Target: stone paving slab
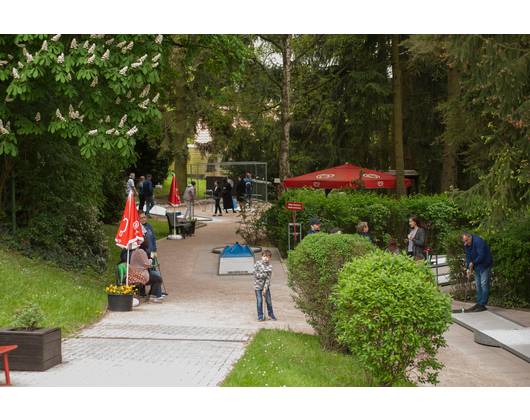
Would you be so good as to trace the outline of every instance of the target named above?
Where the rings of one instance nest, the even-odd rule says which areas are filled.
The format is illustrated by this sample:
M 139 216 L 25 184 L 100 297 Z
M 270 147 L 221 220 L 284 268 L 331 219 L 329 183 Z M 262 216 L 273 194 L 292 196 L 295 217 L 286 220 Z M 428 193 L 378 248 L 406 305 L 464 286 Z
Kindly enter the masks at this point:
M 127 324 L 123 325 L 105 324 L 82 332 L 78 337 L 65 340 L 62 344 L 63 363 L 52 368 L 45 372 L 26 372 L 12 371 L 13 386 L 81 387 L 106 386 L 150 386 L 167 387 L 216 386 L 229 372 L 232 366 L 243 354 L 248 339 L 254 331 L 235 328 L 179 327 Z
M 474 339 L 477 343 L 489 346 L 501 347 L 520 357 L 530 363 L 530 329 L 508 318 L 495 313 L 494 311 L 488 310 L 483 312 L 473 313 L 459 313 L 453 314 L 453 318 L 457 323 L 474 332 Z

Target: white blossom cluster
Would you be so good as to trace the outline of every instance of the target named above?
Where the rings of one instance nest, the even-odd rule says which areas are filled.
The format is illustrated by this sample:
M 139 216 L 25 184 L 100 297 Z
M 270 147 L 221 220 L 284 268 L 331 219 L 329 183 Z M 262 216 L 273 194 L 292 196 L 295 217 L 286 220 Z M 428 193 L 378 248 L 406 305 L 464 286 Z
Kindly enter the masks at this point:
M 154 58 L 153 56 L 152 61 L 156 63 L 160 57 L 161 55 L 161 53 L 157 54 Z
M 0 65 L 8 64 L 8 61 L 2 60 L 0 61 Z
M 121 133 L 117 130 L 113 133 L 117 136 L 121 135 L 119 134 Z
M 133 45 L 134 47 L 134 43 L 132 40 L 126 47 L 122 48 L 122 52 L 124 55 L 127 51 L 128 50 L 132 49 Z
M 64 53 L 62 53 L 58 56 L 57 60 L 57 64 L 58 62 L 59 64 L 64 62 Z
M 18 65 L 21 70 L 24 66 L 23 63 L 22 64 L 19 60 L 18 62 Z
M 50 39 L 52 40 L 50 41 L 54 41 L 54 42 L 58 41 L 61 35 L 62 34 L 58 34 L 56 35 Z
M 98 121 L 98 125 L 99 123 L 100 125 L 103 123 L 103 119 L 101 119 Z
M 97 134 L 98 130 L 96 129 L 94 130 L 92 130 L 88 132 L 89 135 L 93 135 Z
M 125 114 L 120 121 L 119 126 L 118 124 L 119 128 L 123 128 L 124 126 L 125 121 L 126 123 L 127 118 L 127 114 Z
M 35 121 L 38 121 L 36 122 L 40 121 L 41 117 L 40 112 L 37 112 L 36 116 L 35 117 Z
M 93 87 L 95 87 L 97 85 L 98 81 L 98 76 L 96 76 L 93 80 L 90 86 Z
M 155 40 L 155 43 L 159 44 L 163 41 L 163 37 L 160 33 Z
M 116 105 L 119 105 L 121 101 L 121 98 L 118 96 L 115 102 Z
M 88 51 L 88 54 L 93 54 L 95 50 L 96 46 L 96 45 L 94 42 Z
M 91 38 L 100 39 L 104 37 L 106 35 L 102 34 L 91 34 L 90 38 L 91 36 Z
M 160 96 L 160 93 L 157 93 L 157 94 L 152 101 L 154 103 L 156 103 L 158 100 Z
M 27 53 L 26 55 L 27 61 L 27 63 L 29 63 L 33 61 L 33 56 L 31 54 Z
M 134 127 L 130 129 L 130 130 L 126 132 L 126 135 L 131 136 L 135 134 L 138 131 L 135 125 Z
M 82 105 L 83 103 L 83 101 L 79 101 L 81 102 L 79 103 L 77 108 L 79 109 Z
M 14 66 L 13 69 L 13 76 L 15 79 L 19 79 L 20 77 L 16 68 Z
M 14 98 L 10 98 L 9 95 L 6 95 L 5 101 L 6 103 L 13 102 Z
M 8 59 L 11 60 L 13 59 L 13 56 L 10 54 L 8 54 Z
M 70 82 L 72 80 L 71 75 L 70 73 L 67 73 L 67 77 Z
M 56 113 L 57 118 L 64 122 L 66 122 L 65 118 L 62 115 L 59 109 L 58 110 L 57 108 Z
M 106 41 L 105 43 L 106 45 L 110 45 L 114 42 L 114 38 L 110 38 L 112 39 Z
M 134 97 L 128 101 L 131 103 L 135 101 L 135 97 Z
M 89 46 L 89 42 L 88 40 L 86 41 L 85 42 L 83 46 L 84 49 L 87 49 Z
M 107 136 L 108 135 L 112 134 L 115 130 L 115 128 L 113 128 L 106 131 Z
M 45 39 L 42 45 L 41 50 L 47 50 L 47 42 Z
M 122 68 L 119 72 L 119 74 L 124 75 L 125 75 L 127 70 L 128 70 L 128 66 L 126 66 Z
M 106 119 L 105 117 L 105 122 L 108 123 L 110 123 L 110 115 L 107 115 Z
M 84 114 L 80 116 L 79 119 L 82 124 L 84 118 Z
M 78 46 L 75 38 L 74 38 L 71 43 L 70 48 L 72 49 L 76 49 Z
M 72 105 L 70 103 L 69 108 L 69 116 L 71 119 L 75 119 L 80 118 L 79 116 L 79 112 L 77 111 L 74 112 L 74 109 Z
M 4 134 L 9 134 L 9 132 L 4 128 L 2 120 L 0 118 L 0 132 L 2 132 Z
M 126 41 L 123 41 L 119 43 L 115 46 L 117 46 L 119 48 L 123 47 L 126 43 Z
M 148 94 L 150 90 L 151 85 L 149 83 L 144 89 L 140 95 L 138 96 L 141 98 L 146 97 Z
M 158 62 L 153 64 L 152 63 L 152 68 L 156 68 L 159 64 Z
M 147 99 L 143 102 L 137 105 L 139 106 L 139 107 L 143 109 L 147 109 L 147 105 L 149 102 L 149 98 Z
M 126 98 L 130 98 L 131 96 L 131 90 L 129 90 L 126 95 Z
M 108 58 L 109 60 L 110 52 L 108 48 L 102 57 L 101 56 L 101 61 L 106 61 Z
M 87 64 L 91 64 L 94 60 L 95 58 L 95 54 L 94 54 L 87 60 Z

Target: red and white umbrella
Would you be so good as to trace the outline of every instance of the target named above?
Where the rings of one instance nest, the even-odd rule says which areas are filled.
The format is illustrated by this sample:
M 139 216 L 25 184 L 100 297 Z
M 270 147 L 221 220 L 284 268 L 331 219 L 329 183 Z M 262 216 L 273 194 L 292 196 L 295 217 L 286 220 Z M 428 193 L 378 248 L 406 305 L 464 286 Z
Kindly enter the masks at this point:
M 128 197 L 127 201 L 118 232 L 115 239 L 116 241 L 116 245 L 125 249 L 137 249 L 144 240 L 144 239 L 134 198 L 132 191 Z M 126 284 L 128 285 L 129 252 L 127 252 L 127 280 Z

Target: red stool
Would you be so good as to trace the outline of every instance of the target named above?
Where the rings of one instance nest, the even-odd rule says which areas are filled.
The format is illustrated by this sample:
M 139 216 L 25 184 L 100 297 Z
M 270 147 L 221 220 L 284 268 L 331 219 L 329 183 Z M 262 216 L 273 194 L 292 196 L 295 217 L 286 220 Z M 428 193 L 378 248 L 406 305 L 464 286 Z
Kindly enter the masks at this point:
M 19 346 L 15 345 L 10 345 L 12 346 L 0 346 L 0 354 L 3 355 L 3 360 L 4 368 L 5 372 L 6 382 L 5 384 L 0 384 L 0 386 L 7 386 L 11 385 L 10 380 L 9 372 L 8 359 L 7 354 L 8 356 L 9 352 L 17 348 Z

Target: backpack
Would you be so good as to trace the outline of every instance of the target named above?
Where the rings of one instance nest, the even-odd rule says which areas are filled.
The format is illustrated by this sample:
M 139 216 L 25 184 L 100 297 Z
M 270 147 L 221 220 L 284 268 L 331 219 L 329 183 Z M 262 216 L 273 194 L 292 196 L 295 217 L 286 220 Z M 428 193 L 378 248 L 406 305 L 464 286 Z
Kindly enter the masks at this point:
M 224 193 L 228 193 L 227 192 L 226 184 L 223 184 L 222 188 L 222 192 Z
M 249 181 L 247 181 L 246 184 L 246 191 L 248 191 L 252 190 L 252 183 Z

